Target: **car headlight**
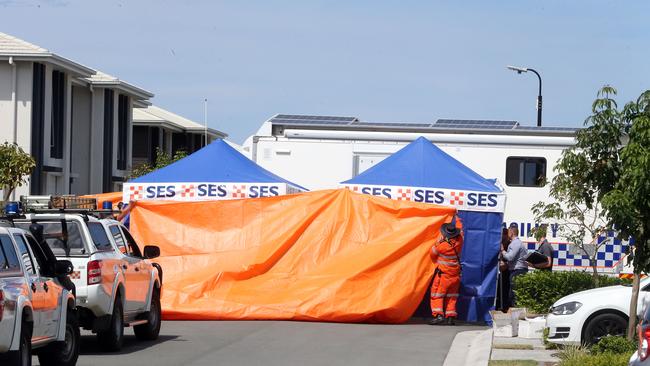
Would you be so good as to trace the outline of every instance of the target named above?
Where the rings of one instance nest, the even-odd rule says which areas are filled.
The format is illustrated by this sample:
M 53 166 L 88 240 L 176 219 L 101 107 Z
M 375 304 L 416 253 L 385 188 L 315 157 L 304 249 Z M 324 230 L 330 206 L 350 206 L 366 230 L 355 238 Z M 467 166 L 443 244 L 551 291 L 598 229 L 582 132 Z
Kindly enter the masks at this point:
M 555 315 L 567 315 L 575 313 L 582 305 L 582 303 L 574 301 L 572 302 L 565 303 L 551 308 L 551 313 Z

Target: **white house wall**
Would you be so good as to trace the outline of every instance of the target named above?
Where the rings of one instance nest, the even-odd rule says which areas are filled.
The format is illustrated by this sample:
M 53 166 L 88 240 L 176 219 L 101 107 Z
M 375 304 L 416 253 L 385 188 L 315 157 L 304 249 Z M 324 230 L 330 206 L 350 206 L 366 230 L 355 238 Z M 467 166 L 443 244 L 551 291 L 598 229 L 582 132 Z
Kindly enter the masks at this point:
M 91 193 L 103 192 L 103 141 L 104 135 L 103 131 L 104 121 L 104 93 L 105 89 L 101 88 L 94 88 L 92 93 L 91 124 L 90 149 L 90 161 L 89 174 L 91 178 L 89 188 Z
M 0 64 L 0 143 L 9 142 L 17 142 L 24 150 L 29 153 L 31 148 L 31 111 L 32 89 L 32 62 L 15 62 L 13 66 L 3 60 Z M 14 194 L 15 197 L 29 192 L 29 186 L 25 185 L 17 188 Z M 12 99 L 13 88 L 14 68 L 15 66 L 15 95 Z M 15 128 L 15 122 L 17 122 L 17 128 Z

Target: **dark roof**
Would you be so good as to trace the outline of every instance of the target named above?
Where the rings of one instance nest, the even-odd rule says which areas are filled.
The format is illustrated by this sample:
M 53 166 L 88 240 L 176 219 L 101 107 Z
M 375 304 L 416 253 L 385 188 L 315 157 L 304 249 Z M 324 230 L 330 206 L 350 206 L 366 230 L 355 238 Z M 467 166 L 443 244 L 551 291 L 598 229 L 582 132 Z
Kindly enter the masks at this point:
M 552 127 L 522 126 L 516 121 L 494 120 L 470 120 L 440 119 L 432 123 L 384 122 L 365 122 L 356 117 L 319 116 L 309 115 L 298 115 L 278 114 L 269 120 L 275 126 L 285 126 L 289 128 L 322 129 L 351 130 L 378 131 L 411 132 L 440 132 L 473 133 L 500 133 L 527 134 L 525 133 L 556 135 L 573 135 L 579 129 L 564 127 Z

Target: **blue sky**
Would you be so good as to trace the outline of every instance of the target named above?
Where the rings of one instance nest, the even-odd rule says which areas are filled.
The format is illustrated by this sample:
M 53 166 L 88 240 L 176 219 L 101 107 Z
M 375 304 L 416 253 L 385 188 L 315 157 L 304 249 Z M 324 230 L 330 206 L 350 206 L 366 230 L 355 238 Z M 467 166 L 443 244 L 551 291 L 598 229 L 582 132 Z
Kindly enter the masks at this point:
M 535 124 L 537 81 L 533 74 L 518 75 L 504 68 L 508 64 L 536 68 L 543 76 L 544 124 L 551 126 L 580 126 L 588 114 L 597 89 L 607 83 L 618 88 L 620 102 L 631 100 L 650 87 L 650 52 L 647 48 L 650 31 L 647 21 L 650 3 L 643 1 L 404 1 L 146 1 L 70 1 L 0 0 L 0 31 L 22 38 L 73 60 L 105 72 L 155 93 L 153 103 L 202 123 L 204 97 L 209 100 L 209 126 L 226 132 L 238 143 L 255 132 L 262 122 L 277 113 L 343 115 L 378 122 L 429 122 L 439 118 L 516 120 L 523 124 Z

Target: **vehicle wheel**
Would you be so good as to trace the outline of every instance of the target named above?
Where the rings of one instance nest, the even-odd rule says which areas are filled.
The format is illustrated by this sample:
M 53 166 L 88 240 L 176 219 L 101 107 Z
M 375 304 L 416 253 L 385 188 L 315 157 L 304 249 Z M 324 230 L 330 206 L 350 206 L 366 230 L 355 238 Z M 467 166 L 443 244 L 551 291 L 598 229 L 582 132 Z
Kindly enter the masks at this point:
M 6 361 L 8 365 L 32 366 L 31 334 L 31 325 L 27 322 L 23 321 L 21 327 L 21 336 L 20 341 L 19 350 L 15 351 L 11 351 L 7 353 L 4 357 L 3 361 L 7 360 Z M 5 362 L 2 363 L 4 366 Z
M 628 321 L 625 318 L 617 314 L 611 313 L 605 313 L 596 316 L 589 321 L 585 328 L 583 336 L 583 342 L 589 344 L 596 344 L 602 338 L 609 335 L 618 336 L 625 336 Z
M 123 342 L 124 330 L 123 307 L 120 297 L 116 298 L 111 317 L 109 328 L 106 330 L 98 332 L 97 337 L 100 347 L 106 351 L 118 351 L 122 348 Z
M 145 324 L 139 325 L 134 327 L 134 331 L 135 335 L 138 340 L 155 340 L 158 338 L 161 326 L 161 316 L 160 293 L 159 289 L 154 288 L 152 295 L 150 311 L 143 314 L 142 319 L 149 321 Z
M 39 351 L 38 358 L 41 366 L 75 366 L 79 355 L 80 345 L 80 334 L 78 318 L 75 310 L 68 309 L 66 318 L 65 341 L 61 342 L 55 342 L 49 345 L 45 348 Z

